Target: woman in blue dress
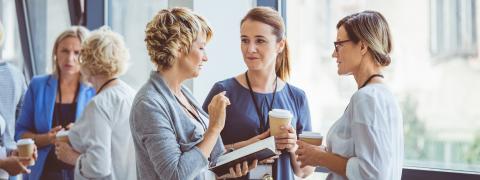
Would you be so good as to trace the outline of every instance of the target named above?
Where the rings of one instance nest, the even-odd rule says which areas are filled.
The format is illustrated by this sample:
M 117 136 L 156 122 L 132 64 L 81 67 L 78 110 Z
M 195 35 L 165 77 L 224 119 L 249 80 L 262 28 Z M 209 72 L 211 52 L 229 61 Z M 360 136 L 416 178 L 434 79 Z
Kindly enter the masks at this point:
M 207 107 L 214 95 L 226 91 L 226 96 L 230 99 L 231 105 L 227 108 L 226 123 L 221 135 L 226 148 L 232 150 L 240 148 L 269 136 L 268 112 L 273 109 L 285 109 L 290 111 L 293 115 L 290 126 L 283 127 L 284 131 L 281 135 L 275 136 L 276 146 L 280 153 L 277 157 L 263 161 L 263 165 L 251 171 L 249 175 L 240 179 L 254 178 L 254 174 L 272 173 L 274 179 L 294 179 L 294 174 L 299 177 L 306 177 L 313 172 L 315 168 L 307 166 L 302 169 L 296 161 L 295 152 L 297 148 L 296 141 L 298 133 L 311 130 L 311 120 L 307 101 L 304 91 L 287 83 L 290 68 L 289 64 L 287 43 L 285 37 L 285 29 L 284 22 L 278 12 L 270 8 L 258 7 L 250 10 L 241 22 L 241 49 L 244 61 L 248 68 L 246 72 L 236 76 L 216 83 L 211 90 L 203 105 L 203 109 L 207 110 Z

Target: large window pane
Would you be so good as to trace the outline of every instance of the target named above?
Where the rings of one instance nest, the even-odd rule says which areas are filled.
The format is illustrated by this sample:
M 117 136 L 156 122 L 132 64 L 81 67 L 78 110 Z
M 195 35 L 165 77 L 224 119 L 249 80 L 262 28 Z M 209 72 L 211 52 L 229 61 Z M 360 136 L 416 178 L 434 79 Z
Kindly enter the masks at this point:
M 3 25 L 4 29 L 4 43 L 1 49 L 0 48 L 1 53 L 0 53 L 2 57 L 0 57 L 3 61 L 8 61 L 13 64 L 17 65 L 18 69 L 23 69 L 23 58 L 19 36 L 17 18 L 15 8 L 15 2 L 10 0 L 0 0 L 0 19 Z
M 112 0 L 111 13 L 111 25 L 113 30 L 122 34 L 129 49 L 131 58 L 129 69 L 125 75 L 121 78 L 124 80 L 135 89 L 139 89 L 141 85 L 143 85 L 148 77 L 150 72 L 154 67 L 149 58 L 144 41 L 145 37 L 145 33 L 144 33 L 146 25 L 160 9 L 168 8 L 168 0 L 143 0 L 140 4 L 138 0 Z
M 335 61 L 331 56 L 334 48 L 332 43 L 336 36 L 336 23 L 346 15 L 368 9 L 379 11 L 387 18 L 393 35 L 393 43 L 392 64 L 386 69 L 385 76 L 389 86 L 399 101 L 404 116 L 405 140 L 405 166 L 423 167 L 480 172 L 480 110 L 480 93 L 480 60 L 478 56 L 478 22 L 477 11 L 480 7 L 474 0 L 466 0 L 461 2 L 454 0 L 435 1 L 375 0 L 352 0 L 344 1 L 322 0 L 300 0 L 296 1 L 287 1 L 287 29 L 289 41 L 292 48 L 293 66 L 292 82 L 305 89 L 309 98 L 314 130 L 327 134 L 329 128 L 342 114 L 351 96 L 357 89 L 352 76 L 340 77 L 336 74 L 337 68 Z M 450 47 L 453 53 L 438 59 L 437 51 L 431 50 L 439 47 Z M 438 11 L 438 5 L 453 4 L 457 6 L 448 8 L 449 13 L 431 13 Z M 446 30 L 444 24 L 449 22 L 458 24 L 447 31 L 454 35 L 442 34 Z M 453 42 L 458 44 L 455 48 L 444 43 Z M 431 39 L 436 37 L 444 38 Z

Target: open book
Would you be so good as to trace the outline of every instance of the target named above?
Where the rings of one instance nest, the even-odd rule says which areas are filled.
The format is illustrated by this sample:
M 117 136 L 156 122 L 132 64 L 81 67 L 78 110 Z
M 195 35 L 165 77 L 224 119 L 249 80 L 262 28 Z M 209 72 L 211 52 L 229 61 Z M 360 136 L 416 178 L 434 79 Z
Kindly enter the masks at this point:
M 214 172 L 217 176 L 221 176 L 229 173 L 229 168 L 234 166 L 239 163 L 246 161 L 250 164 L 256 159 L 259 161 L 269 158 L 276 155 L 276 148 L 274 138 L 273 136 L 264 139 L 257 142 L 241 148 L 229 153 L 223 155 L 219 157 L 214 167 L 211 167 L 210 170 Z

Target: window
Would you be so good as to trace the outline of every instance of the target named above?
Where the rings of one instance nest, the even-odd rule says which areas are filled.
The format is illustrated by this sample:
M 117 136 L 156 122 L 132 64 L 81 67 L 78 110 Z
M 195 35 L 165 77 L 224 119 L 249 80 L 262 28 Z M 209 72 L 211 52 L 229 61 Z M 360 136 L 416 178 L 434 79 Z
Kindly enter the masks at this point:
M 480 111 L 478 111 L 480 95 L 480 66 L 478 54 L 478 25 L 475 11 L 480 8 L 474 0 L 458 1 L 454 0 L 424 1 L 412 2 L 400 0 L 349 0 L 345 1 L 323 0 L 300 0 L 296 1 L 287 1 L 287 34 L 292 54 L 293 72 L 291 82 L 305 90 L 309 99 L 313 124 L 313 129 L 326 135 L 330 126 L 341 116 L 351 96 L 356 90 L 356 84 L 352 76 L 338 77 L 335 61 L 331 56 L 334 50 L 332 43 L 336 36 L 336 22 L 347 15 L 365 10 L 375 10 L 381 12 L 389 23 L 393 37 L 394 49 L 391 55 L 393 60 L 384 74 L 388 85 L 396 97 L 401 107 L 404 119 L 405 155 L 405 166 L 441 169 L 446 170 L 480 172 Z M 447 61 L 435 61 L 441 53 L 448 53 Z
M 478 54 L 477 38 L 476 15 L 476 11 L 475 0 L 464 0 L 460 1 L 454 0 L 430 0 L 430 29 L 431 33 L 430 41 L 431 51 L 433 56 L 441 58 L 462 57 L 476 57 Z
M 160 9 L 163 9 L 169 7 L 167 1 L 152 0 L 143 1 L 140 3 L 136 0 L 111 0 L 111 24 L 112 30 L 119 33 L 123 36 L 130 53 L 130 65 L 126 74 L 121 78 L 124 80 L 135 89 L 139 89 L 146 81 L 149 76 L 150 72 L 154 67 L 149 58 L 144 41 L 145 37 L 145 33 L 144 33 L 146 25 Z
M 4 29 L 4 43 L 0 50 L 1 51 L 0 55 L 1 55 L 0 59 L 4 60 L 16 65 L 19 69 L 23 69 L 23 54 L 22 56 L 20 41 L 18 31 L 18 25 L 16 17 L 15 5 L 15 1 L 4 0 L 0 0 L 0 21 L 2 22 Z

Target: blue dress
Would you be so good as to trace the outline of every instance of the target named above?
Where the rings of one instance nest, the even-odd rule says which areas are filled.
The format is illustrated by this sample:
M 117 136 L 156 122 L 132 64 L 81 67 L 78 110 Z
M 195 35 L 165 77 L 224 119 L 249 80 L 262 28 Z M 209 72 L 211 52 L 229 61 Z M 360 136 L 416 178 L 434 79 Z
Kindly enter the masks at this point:
M 216 83 L 211 90 L 203 105 L 203 109 L 208 113 L 208 105 L 215 95 L 223 91 L 227 91 L 226 96 L 230 99 L 231 105 L 227 107 L 226 114 L 226 119 L 225 126 L 221 133 L 224 144 L 230 144 L 249 139 L 263 132 L 260 128 L 260 120 L 257 114 L 249 89 L 243 87 L 235 78 L 231 78 Z M 307 99 L 304 91 L 287 83 L 283 88 L 277 91 L 273 104 L 273 109 L 286 109 L 291 111 L 293 115 L 291 124 L 296 130 L 298 134 L 304 131 L 311 131 L 311 122 L 309 109 Z M 294 176 L 293 167 L 291 166 L 289 153 L 282 153 L 273 166 L 273 171 L 274 179 L 282 179 L 293 180 Z M 254 95 L 261 110 L 260 110 L 265 120 L 268 117 L 269 105 L 273 97 L 273 93 L 254 93 Z M 268 122 L 264 122 L 266 127 L 269 127 Z M 247 176 L 240 179 L 247 179 Z

